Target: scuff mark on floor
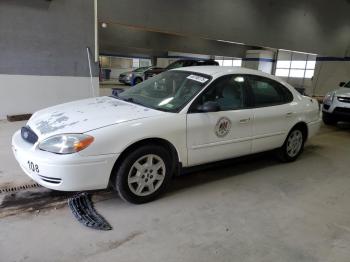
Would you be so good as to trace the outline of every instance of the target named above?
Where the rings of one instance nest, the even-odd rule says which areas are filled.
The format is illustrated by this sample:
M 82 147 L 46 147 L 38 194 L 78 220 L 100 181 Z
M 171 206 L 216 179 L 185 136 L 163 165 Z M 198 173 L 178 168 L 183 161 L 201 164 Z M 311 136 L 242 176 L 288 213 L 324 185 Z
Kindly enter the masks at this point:
M 116 249 L 125 244 L 131 241 L 137 237 L 145 233 L 141 231 L 136 231 L 134 232 L 133 232 L 126 237 L 120 240 L 117 240 L 99 243 L 97 244 L 98 246 L 97 250 L 93 253 L 91 254 L 90 252 L 89 256 L 92 255 L 94 255 L 106 252 L 110 250 Z

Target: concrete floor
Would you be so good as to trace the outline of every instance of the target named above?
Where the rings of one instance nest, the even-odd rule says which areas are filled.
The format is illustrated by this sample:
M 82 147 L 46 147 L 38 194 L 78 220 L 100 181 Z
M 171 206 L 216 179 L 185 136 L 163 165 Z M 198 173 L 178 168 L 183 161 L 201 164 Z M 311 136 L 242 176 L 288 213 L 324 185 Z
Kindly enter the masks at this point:
M 116 196 L 97 203 L 96 208 L 112 225 L 114 229 L 107 232 L 97 231 L 83 227 L 74 219 L 66 206 L 59 209 L 42 211 L 38 213 L 24 213 L 0 219 L 0 261 L 175 261 L 308 261 L 341 261 L 350 262 L 350 177 L 349 173 L 350 139 L 350 126 L 343 125 L 336 127 L 323 127 L 321 133 L 309 141 L 302 156 L 295 163 L 281 164 L 269 153 L 255 156 L 239 161 L 231 161 L 231 165 L 215 166 L 211 170 L 198 171 L 175 178 L 169 192 L 160 199 L 151 203 L 137 206 L 125 203 Z

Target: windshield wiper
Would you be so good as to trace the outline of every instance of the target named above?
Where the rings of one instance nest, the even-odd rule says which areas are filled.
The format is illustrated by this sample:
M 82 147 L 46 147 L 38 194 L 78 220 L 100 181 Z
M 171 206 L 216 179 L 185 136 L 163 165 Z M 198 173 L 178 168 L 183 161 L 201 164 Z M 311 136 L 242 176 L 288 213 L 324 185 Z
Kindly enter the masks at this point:
M 127 102 L 133 103 L 136 104 L 149 108 L 162 111 L 166 112 L 170 112 L 172 111 L 158 106 L 157 107 L 147 106 L 138 101 L 131 97 L 127 98 L 122 98 L 118 96 L 119 97 L 115 96 L 111 96 L 113 97 L 120 100 Z
M 143 106 L 145 106 L 145 105 L 131 97 L 127 98 L 123 98 L 119 97 L 118 98 L 124 101 L 136 104 Z

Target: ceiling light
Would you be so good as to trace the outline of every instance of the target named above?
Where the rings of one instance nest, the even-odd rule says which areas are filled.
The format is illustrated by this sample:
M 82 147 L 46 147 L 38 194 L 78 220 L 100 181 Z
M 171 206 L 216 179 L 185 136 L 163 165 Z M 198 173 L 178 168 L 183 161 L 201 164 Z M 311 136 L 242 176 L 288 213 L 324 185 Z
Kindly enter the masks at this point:
M 103 22 L 101 25 L 102 28 L 107 28 L 107 23 Z
M 222 40 L 217 40 L 215 41 L 226 43 L 234 44 L 241 45 L 246 45 L 243 43 L 230 41 Z

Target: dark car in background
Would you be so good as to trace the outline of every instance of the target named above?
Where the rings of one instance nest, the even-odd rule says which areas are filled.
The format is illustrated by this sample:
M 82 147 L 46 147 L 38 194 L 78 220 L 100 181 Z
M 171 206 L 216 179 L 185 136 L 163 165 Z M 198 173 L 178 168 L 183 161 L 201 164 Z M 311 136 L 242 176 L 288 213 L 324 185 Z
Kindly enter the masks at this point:
M 182 60 L 178 60 L 168 65 L 166 68 L 162 69 L 160 68 L 149 70 L 145 73 L 145 79 L 147 79 L 165 71 L 172 69 L 183 67 L 196 66 L 215 65 L 219 66 L 219 63 L 214 60 L 208 60 L 202 59 L 204 60 L 196 59 L 180 59 Z
M 145 80 L 145 75 L 148 71 L 155 70 L 165 70 L 162 68 L 151 66 L 147 66 L 149 67 L 140 67 L 132 71 L 121 73 L 119 76 L 119 82 L 122 83 L 129 85 L 134 85 L 139 83 Z

